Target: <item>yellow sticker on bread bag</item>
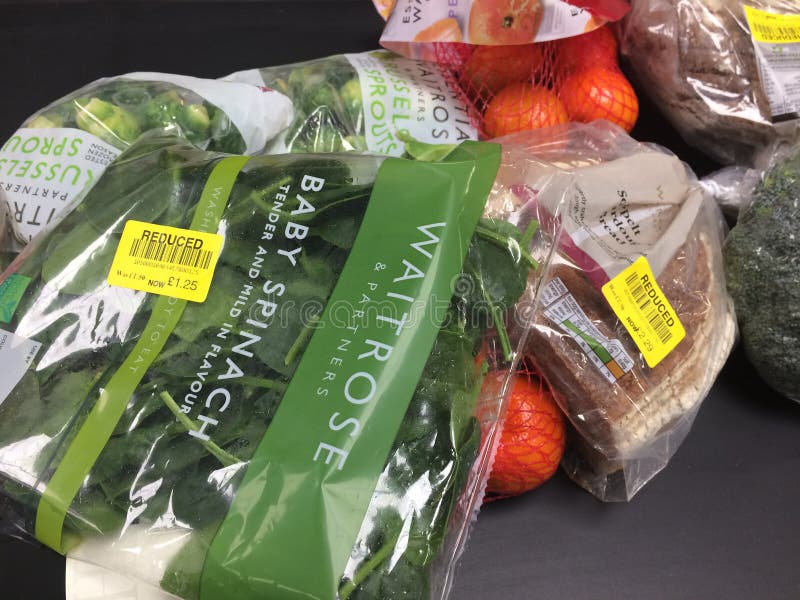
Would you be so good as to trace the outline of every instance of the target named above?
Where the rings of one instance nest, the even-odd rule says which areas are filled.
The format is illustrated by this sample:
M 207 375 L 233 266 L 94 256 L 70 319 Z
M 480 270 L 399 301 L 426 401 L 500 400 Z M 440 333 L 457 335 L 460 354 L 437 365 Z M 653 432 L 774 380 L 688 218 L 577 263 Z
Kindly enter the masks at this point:
M 224 239 L 220 234 L 203 232 L 129 220 L 126 224 L 108 276 L 108 284 L 201 303 L 206 300 Z
M 685 330 L 675 311 L 658 285 L 646 258 L 643 255 L 602 287 L 602 292 L 617 316 L 633 339 L 650 367 L 654 367 L 670 353 L 685 336 Z
M 798 14 L 785 14 L 773 13 L 761 10 L 745 5 L 744 7 L 747 20 L 751 30 L 752 37 L 758 42 L 773 44 L 796 43 L 800 42 L 800 6 L 798 6 Z

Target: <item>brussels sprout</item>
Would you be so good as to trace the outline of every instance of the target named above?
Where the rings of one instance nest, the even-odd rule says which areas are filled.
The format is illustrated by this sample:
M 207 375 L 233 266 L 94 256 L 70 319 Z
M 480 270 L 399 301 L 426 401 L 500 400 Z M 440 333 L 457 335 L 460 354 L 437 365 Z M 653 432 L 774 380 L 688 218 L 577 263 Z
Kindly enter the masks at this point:
M 367 151 L 368 149 L 365 137 L 360 135 L 351 135 L 345 137 L 343 141 L 343 150 L 350 151 Z
M 159 128 L 169 128 L 178 122 L 179 116 L 183 108 L 184 102 L 180 96 L 173 90 L 158 95 L 145 105 L 143 113 L 146 120 L 146 126 L 148 129 Z
M 120 84 L 115 93 L 111 96 L 113 103 L 132 111 L 143 106 L 151 100 L 151 96 L 145 86 L 139 83 L 131 83 L 129 84 Z
M 27 128 L 55 128 L 63 126 L 63 119 L 58 114 L 49 114 L 47 115 L 40 115 L 35 117 L 26 124 Z
M 135 141 L 141 134 L 141 130 L 137 121 L 133 115 L 126 110 L 109 102 L 93 97 L 87 102 L 76 101 L 79 109 L 75 119 L 78 127 L 114 145 L 119 146 L 121 142 L 126 145 Z
M 297 95 L 301 95 L 313 88 L 322 84 L 326 81 L 324 74 L 319 71 L 315 66 L 304 66 L 292 70 L 288 77 L 288 85 Z
M 355 77 L 346 82 L 340 89 L 340 96 L 355 131 L 360 131 L 363 118 L 363 102 L 361 85 L 359 79 Z
M 310 91 L 304 98 L 305 106 L 305 111 L 310 112 L 325 107 L 339 114 L 343 113 L 344 107 L 342 101 L 336 88 L 328 83 L 323 83 L 315 89 Z
M 224 111 L 211 107 L 211 125 L 210 130 L 211 140 L 209 146 L 209 150 L 213 150 L 236 154 L 240 154 L 246 152 L 246 147 L 237 127 L 232 123 L 227 115 Z
M 192 104 L 184 107 L 178 116 L 178 122 L 182 129 L 184 134 L 190 142 L 196 143 L 208 137 L 211 121 L 207 110 L 204 105 Z

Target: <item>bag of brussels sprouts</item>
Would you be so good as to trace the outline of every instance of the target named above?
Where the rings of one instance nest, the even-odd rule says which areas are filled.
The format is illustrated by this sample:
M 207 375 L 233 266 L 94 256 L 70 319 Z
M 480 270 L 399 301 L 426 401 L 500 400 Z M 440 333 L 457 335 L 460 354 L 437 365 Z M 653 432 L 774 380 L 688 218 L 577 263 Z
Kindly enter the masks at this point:
M 346 54 L 295 64 L 244 71 L 230 75 L 226 79 L 274 88 L 292 99 L 295 109 L 295 117 L 290 129 L 269 148 L 272 153 L 301 152 L 369 151 L 394 156 L 402 156 L 409 141 L 417 141 L 429 144 L 450 144 L 477 139 L 477 132 L 470 120 L 462 94 L 439 64 L 405 58 L 384 50 L 356 54 Z
M 447 595 L 454 563 L 480 500 L 497 434 L 497 420 L 521 340 L 509 340 L 505 322 L 537 264 L 525 248 L 545 234 L 527 212 L 509 213 L 486 201 L 509 192 L 494 183 L 502 155 L 497 145 L 468 141 L 435 164 L 359 153 L 244 157 L 208 152 L 173 137 L 147 134 L 112 163 L 77 208 L 32 241 L 0 279 L 0 362 L 0 493 L 13 506 L 18 527 L 58 551 L 89 560 L 185 599 L 301 598 L 305 599 L 442 598 Z
M 268 141 L 291 122 L 291 103 L 279 93 L 241 84 L 159 73 L 133 73 L 116 77 L 100 79 L 52 103 L 29 118 L 0 148 L 0 188 L 4 191 L 14 227 L 17 250 L 68 207 L 101 176 L 104 170 L 120 153 L 148 130 L 161 129 L 183 137 L 199 147 L 222 152 L 251 154 L 261 151 Z

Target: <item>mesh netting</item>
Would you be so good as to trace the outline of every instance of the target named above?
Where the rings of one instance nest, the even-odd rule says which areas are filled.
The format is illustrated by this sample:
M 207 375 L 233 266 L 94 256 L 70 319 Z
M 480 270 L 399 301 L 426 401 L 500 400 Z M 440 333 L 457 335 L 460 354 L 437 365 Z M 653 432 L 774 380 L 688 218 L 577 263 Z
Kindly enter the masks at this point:
M 522 363 L 515 377 L 491 474 L 487 487 L 486 502 L 520 494 L 538 487 L 552 476 L 557 469 L 564 450 L 566 436 L 564 419 L 545 380 L 529 365 Z
M 573 121 L 585 123 L 604 118 L 630 132 L 638 116 L 638 101 L 632 87 L 619 68 L 617 61 L 617 43 L 611 31 L 604 27 L 586 34 L 551 42 L 508 46 L 476 46 L 467 44 L 439 43 L 433 45 L 436 61 L 448 65 L 448 74 L 463 93 L 471 114 L 471 119 L 483 138 L 493 138 L 523 130 L 536 129 Z

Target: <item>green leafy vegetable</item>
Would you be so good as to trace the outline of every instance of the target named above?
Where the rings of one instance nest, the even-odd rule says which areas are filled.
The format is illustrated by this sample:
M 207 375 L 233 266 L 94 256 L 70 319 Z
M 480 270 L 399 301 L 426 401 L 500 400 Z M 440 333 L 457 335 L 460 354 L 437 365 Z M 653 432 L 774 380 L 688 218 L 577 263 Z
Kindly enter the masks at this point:
M 353 246 L 381 159 L 369 156 L 319 156 L 263 157 L 251 159 L 235 183 L 221 224 L 226 238 L 207 301 L 187 305 L 176 328 L 143 377 L 69 512 L 66 524 L 69 536 L 109 533 L 131 524 L 168 526 L 175 523 L 196 533 L 169 565 L 161 583 L 166 590 L 184 598 L 196 598 L 208 541 L 226 514 L 249 460 L 270 424 Z M 206 180 L 218 157 L 166 138 L 147 137 L 120 156 L 76 210 L 33 244 L 17 272 L 32 278 L 10 327 L 43 345 L 35 363 L 0 407 L 0 466 L 6 449 L 20 440 L 43 439 L 34 464 L 26 466 L 34 481 L 46 481 L 58 464 L 67 443 L 136 342 L 155 305 L 153 296 L 109 285 L 104 281 L 127 218 L 186 228 L 191 221 Z M 384 466 L 347 572 L 343 574 L 339 595 L 343 599 L 427 597 L 429 572 L 445 539 L 449 520 L 477 455 L 482 433 L 473 412 L 485 370 L 475 364 L 489 326 L 497 328 L 505 353 L 510 352 L 501 316 L 522 295 L 531 265 L 523 248 L 527 235 L 509 222 L 485 219 L 470 242 L 462 277 L 471 280 L 467 290 L 457 288 Z M 201 428 L 196 409 L 225 370 L 223 353 L 213 350 L 243 332 L 251 315 L 231 310 L 248 287 L 268 222 L 280 231 L 291 219 L 309 229 L 294 269 L 286 261 L 269 263 L 269 278 L 286 284 L 279 326 L 270 329 L 270 337 L 251 347 L 257 371 L 227 383 L 232 400 L 209 440 L 189 434 Z M 295 215 L 302 202 L 284 190 L 297 190 L 307 174 L 326 179 L 325 189 L 314 195 L 315 212 Z M 39 499 L 0 467 L 5 493 L 34 512 Z M 158 101 L 160 114 L 171 114 L 167 98 L 147 93 Z

